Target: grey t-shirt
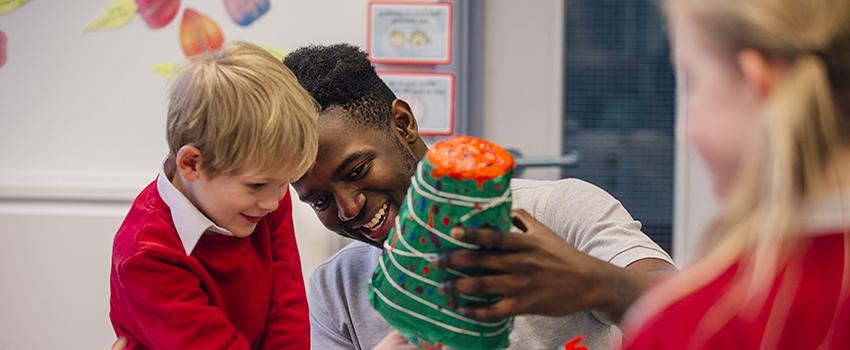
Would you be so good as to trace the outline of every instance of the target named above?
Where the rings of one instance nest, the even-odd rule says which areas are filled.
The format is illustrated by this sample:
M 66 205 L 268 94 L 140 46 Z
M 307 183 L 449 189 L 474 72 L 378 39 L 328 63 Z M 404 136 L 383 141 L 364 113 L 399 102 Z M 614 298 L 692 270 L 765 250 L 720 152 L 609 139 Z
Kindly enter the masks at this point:
M 624 267 L 640 259 L 655 258 L 671 262 L 670 256 L 640 231 L 641 224 L 634 220 L 617 200 L 596 186 L 577 179 L 567 179 L 556 181 L 541 181 L 514 179 L 510 182 L 513 193 L 513 208 L 522 208 L 581 251 L 618 266 Z M 311 278 L 308 295 L 311 325 L 312 349 L 372 349 L 393 329 L 369 304 L 366 286 L 377 264 L 382 250 L 360 242 L 354 242 L 344 248 L 317 268 Z M 582 335 L 589 349 L 619 348 L 621 335 L 617 328 L 592 312 L 580 312 L 564 317 L 520 316 L 515 319 L 514 328 L 510 336 L 511 349 L 543 349 L 552 350 L 578 335 Z

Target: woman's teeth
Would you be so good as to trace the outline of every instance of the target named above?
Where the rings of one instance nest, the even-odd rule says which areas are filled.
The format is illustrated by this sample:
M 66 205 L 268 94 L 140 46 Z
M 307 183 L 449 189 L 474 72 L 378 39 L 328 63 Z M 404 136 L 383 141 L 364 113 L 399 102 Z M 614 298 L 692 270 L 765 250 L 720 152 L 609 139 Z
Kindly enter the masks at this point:
M 383 220 L 386 213 L 388 206 L 386 202 L 366 225 L 364 223 L 363 227 L 373 232 Z

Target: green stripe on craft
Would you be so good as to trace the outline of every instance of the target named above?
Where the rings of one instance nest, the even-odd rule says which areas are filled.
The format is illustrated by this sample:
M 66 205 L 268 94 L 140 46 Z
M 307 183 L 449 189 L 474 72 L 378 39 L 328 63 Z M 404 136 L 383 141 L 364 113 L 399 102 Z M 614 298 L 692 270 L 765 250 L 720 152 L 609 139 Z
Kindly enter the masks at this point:
M 491 349 L 504 348 L 509 345 L 508 337 L 514 318 L 493 322 L 471 319 L 456 312 L 460 307 L 477 307 L 491 305 L 499 299 L 496 295 L 464 295 L 448 296 L 440 294 L 437 286 L 442 282 L 462 276 L 479 275 L 486 271 L 468 270 L 463 271 L 436 269 L 429 263 L 429 259 L 439 254 L 462 248 L 478 249 L 474 245 L 453 240 L 448 233 L 453 226 L 478 227 L 488 226 L 501 231 L 508 231 L 511 226 L 510 214 L 511 202 L 509 183 L 513 172 L 513 161 L 504 149 L 489 142 L 465 136 L 459 136 L 436 144 L 418 165 L 396 222 L 384 245 L 385 249 L 368 287 L 371 304 L 389 323 L 408 339 L 419 339 L 434 344 L 441 343 L 453 349 Z

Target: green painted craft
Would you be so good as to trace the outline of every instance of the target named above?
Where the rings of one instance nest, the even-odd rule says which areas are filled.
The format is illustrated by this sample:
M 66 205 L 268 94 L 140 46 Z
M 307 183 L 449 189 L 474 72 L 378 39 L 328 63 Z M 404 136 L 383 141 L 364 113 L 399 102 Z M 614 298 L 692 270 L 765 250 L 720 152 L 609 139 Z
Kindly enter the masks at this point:
M 478 249 L 477 246 L 453 240 L 449 233 L 453 226 L 476 227 L 488 226 L 501 231 L 509 231 L 511 227 L 510 211 L 511 205 L 510 180 L 513 173 L 513 161 L 504 149 L 485 141 L 465 136 L 459 136 L 434 145 L 417 167 L 395 225 L 384 244 L 384 252 L 368 286 L 371 305 L 383 316 L 385 320 L 409 340 L 445 345 L 453 349 L 499 349 L 509 346 L 508 337 L 513 324 L 513 317 L 491 323 L 472 319 L 457 313 L 458 308 L 491 305 L 499 299 L 494 295 L 467 295 L 447 296 L 439 293 L 438 284 L 465 275 L 480 275 L 486 271 L 461 271 L 436 269 L 428 261 L 439 254 L 462 248 Z M 453 175 L 433 176 L 446 171 L 433 161 L 440 158 L 431 153 L 453 147 L 460 152 L 448 153 L 451 157 L 468 157 L 469 145 L 473 145 L 473 162 L 496 162 L 484 164 L 487 175 L 467 179 Z M 481 174 L 479 170 L 474 169 L 470 174 Z

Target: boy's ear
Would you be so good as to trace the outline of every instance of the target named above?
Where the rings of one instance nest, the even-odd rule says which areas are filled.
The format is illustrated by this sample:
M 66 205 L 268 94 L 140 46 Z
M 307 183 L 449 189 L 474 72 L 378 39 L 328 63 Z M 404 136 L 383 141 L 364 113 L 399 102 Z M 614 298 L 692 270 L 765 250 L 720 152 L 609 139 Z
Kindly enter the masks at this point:
M 202 155 L 200 151 L 197 147 L 189 145 L 183 145 L 178 151 L 175 157 L 176 171 L 185 179 L 191 181 L 198 179 L 202 168 Z
M 391 109 L 392 125 L 394 132 L 398 134 L 401 138 L 409 144 L 413 144 L 419 139 L 418 126 L 414 115 L 408 103 L 400 99 L 395 99 L 392 103 Z

